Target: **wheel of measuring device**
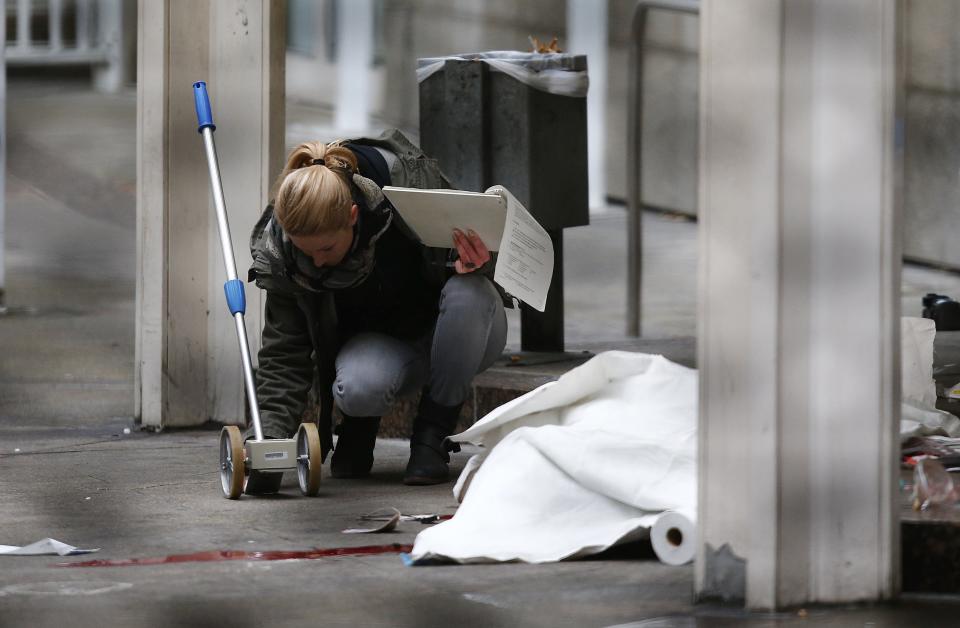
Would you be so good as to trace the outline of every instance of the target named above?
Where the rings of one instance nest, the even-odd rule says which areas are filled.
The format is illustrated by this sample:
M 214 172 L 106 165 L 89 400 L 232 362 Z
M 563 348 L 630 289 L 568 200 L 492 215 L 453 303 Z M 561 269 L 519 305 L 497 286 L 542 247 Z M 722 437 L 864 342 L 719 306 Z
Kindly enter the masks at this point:
M 238 427 L 233 425 L 222 428 L 220 435 L 220 471 L 221 485 L 224 496 L 229 499 L 237 499 L 243 491 L 245 480 L 245 453 L 242 436 Z
M 320 441 L 317 426 L 313 423 L 301 423 L 297 433 L 297 471 L 300 490 L 306 496 L 316 496 L 320 488 L 322 462 Z

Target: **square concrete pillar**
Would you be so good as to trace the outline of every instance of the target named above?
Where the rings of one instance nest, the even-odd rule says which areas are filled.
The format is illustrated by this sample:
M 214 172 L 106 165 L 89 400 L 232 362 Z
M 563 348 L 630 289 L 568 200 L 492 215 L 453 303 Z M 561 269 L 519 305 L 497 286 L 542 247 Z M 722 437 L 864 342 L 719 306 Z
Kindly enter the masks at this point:
M 202 141 L 198 133 L 191 86 L 197 80 L 207 80 L 217 129 L 215 134 L 232 239 L 241 278 L 250 266 L 248 235 L 268 199 L 270 186 L 283 165 L 285 4 L 280 0 L 223 0 L 198 2 L 185 0 L 141 0 L 139 7 L 138 68 L 138 247 L 136 353 L 136 414 L 144 426 L 155 428 L 198 425 L 210 420 L 230 424 L 245 423 L 243 384 L 234 324 L 225 305 L 222 287 L 225 278 Z M 260 290 L 248 290 L 247 327 L 253 353 L 258 350 L 262 308 Z
M 701 369 L 697 598 L 739 601 L 753 609 L 775 609 L 793 605 L 885 599 L 898 593 L 898 519 L 896 508 L 899 409 L 900 147 L 896 142 L 899 87 L 896 0 L 704 0 L 701 13 L 700 278 L 698 363 Z

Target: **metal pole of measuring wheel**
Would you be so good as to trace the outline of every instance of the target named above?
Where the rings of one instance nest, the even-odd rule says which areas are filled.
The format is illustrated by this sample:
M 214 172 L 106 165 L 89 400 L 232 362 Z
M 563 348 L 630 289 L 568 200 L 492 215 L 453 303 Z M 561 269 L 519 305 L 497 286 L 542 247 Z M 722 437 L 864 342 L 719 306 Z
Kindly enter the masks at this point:
M 258 406 L 249 345 L 245 327 L 245 295 L 243 282 L 238 277 L 230 233 L 213 133 L 215 129 L 205 82 L 200 81 L 193 84 L 198 127 L 204 142 L 221 246 L 227 277 L 224 287 L 228 307 L 234 319 L 241 355 L 246 393 L 254 428 L 256 441 L 263 440 L 260 416 Z

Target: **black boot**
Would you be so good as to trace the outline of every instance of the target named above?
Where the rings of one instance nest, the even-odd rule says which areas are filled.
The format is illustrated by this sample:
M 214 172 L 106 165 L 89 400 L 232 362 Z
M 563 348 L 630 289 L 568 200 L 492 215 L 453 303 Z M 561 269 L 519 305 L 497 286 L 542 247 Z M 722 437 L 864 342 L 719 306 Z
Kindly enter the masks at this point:
M 380 417 L 350 417 L 345 415 L 342 422 L 338 425 L 335 431 L 339 436 L 331 460 L 331 474 L 333 478 L 350 479 L 367 477 L 371 470 L 373 462 L 373 453 L 380 422 Z
M 418 414 L 414 421 L 411 439 L 411 453 L 403 481 L 407 485 L 431 485 L 446 482 L 449 478 L 448 464 L 450 459 L 448 451 L 460 451 L 459 445 L 450 443 L 447 439 L 455 430 L 462 404 L 454 406 L 441 406 L 430 399 L 428 391 L 424 391 L 420 402 Z

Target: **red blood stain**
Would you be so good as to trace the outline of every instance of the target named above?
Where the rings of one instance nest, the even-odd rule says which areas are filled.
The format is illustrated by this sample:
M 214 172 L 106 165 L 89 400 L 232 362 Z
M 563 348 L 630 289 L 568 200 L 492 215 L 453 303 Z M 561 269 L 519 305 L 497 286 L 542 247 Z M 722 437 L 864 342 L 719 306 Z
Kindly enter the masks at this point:
M 195 562 L 213 562 L 243 560 L 249 561 L 308 560 L 338 556 L 350 556 L 373 555 L 393 553 L 409 553 L 412 549 L 412 545 L 391 544 L 382 545 L 317 549 L 301 551 L 209 551 L 158 557 L 139 558 L 112 560 L 97 560 L 56 564 L 57 567 L 108 567 L 141 566 Z

